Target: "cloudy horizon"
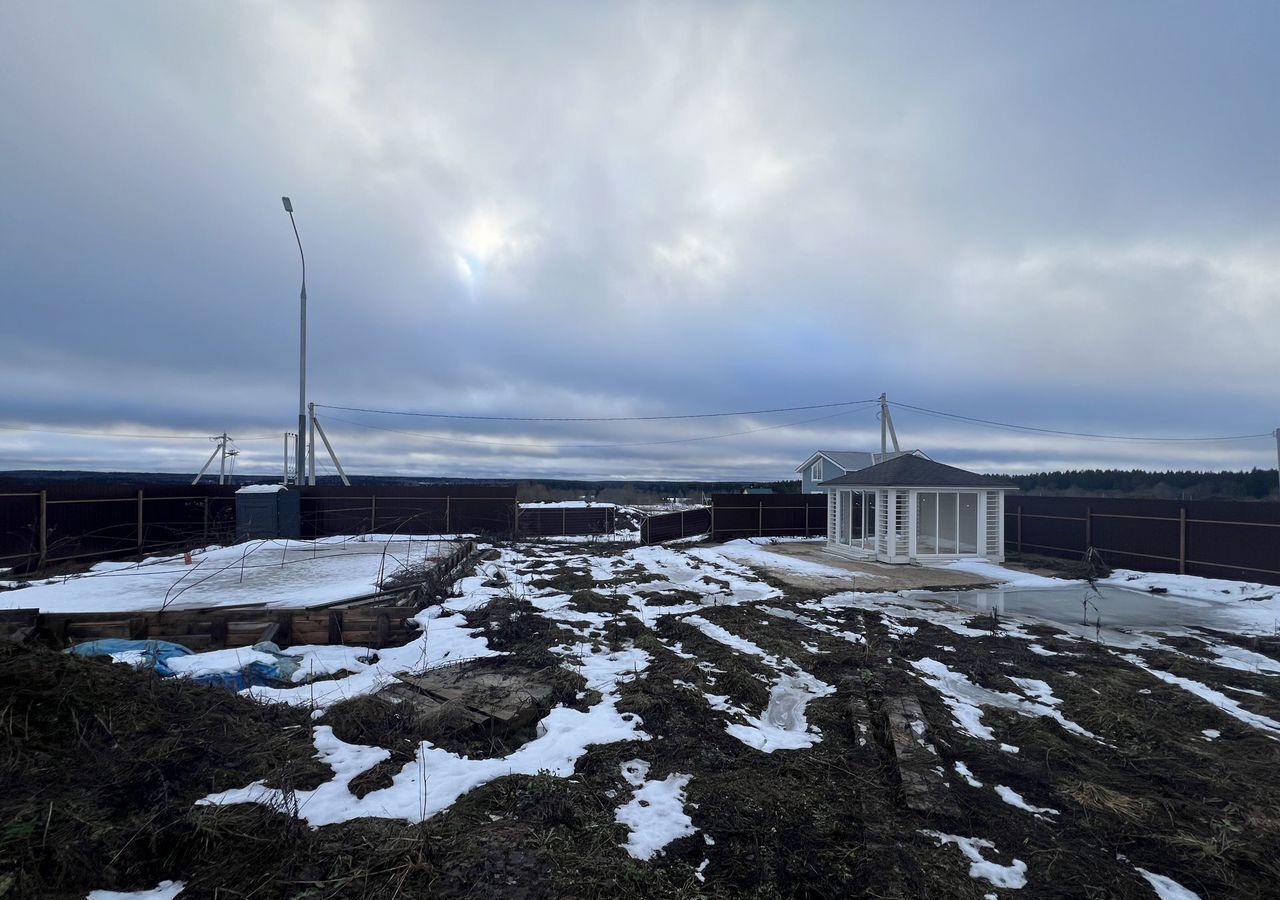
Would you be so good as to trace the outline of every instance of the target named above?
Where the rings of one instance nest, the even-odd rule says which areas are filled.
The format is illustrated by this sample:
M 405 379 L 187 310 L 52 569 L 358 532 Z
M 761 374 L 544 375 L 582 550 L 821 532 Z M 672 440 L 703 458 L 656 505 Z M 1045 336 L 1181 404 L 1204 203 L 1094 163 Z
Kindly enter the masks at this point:
M 41 3 L 10 0 L 0 34 L 3 326 L 0 330 L 0 467 L 195 472 L 225 429 L 238 439 L 240 471 L 278 472 L 283 432 L 296 430 L 299 258 L 280 195 L 291 196 L 307 257 L 311 401 L 327 406 L 513 418 L 665 416 L 826 405 L 876 397 L 950 414 L 1057 431 L 1158 438 L 1253 437 L 1226 441 L 1113 441 L 996 428 L 894 407 L 899 440 L 943 462 L 999 473 L 1092 467 L 1219 470 L 1275 467 L 1280 333 L 1280 151 L 1279 6 L 1261 3 L 998 4 L 794 4 Z M 456 477 L 783 480 L 815 449 L 879 449 L 876 404 L 719 418 L 604 422 L 525 422 L 420 418 L 322 407 L 321 420 L 350 473 Z M 90 431 L 184 437 L 108 438 Z

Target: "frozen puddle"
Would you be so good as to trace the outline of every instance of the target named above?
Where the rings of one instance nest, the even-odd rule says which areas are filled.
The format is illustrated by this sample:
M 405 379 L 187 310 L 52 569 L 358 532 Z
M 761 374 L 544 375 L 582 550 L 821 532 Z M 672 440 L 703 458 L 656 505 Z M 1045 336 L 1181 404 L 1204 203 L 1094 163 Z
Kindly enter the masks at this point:
M 769 700 L 763 715 L 755 716 L 729 703 L 727 697 L 709 696 L 708 701 L 714 708 L 737 715 L 746 722 L 732 722 L 726 726 L 726 732 L 745 744 L 763 752 L 809 748 L 821 740 L 821 732 L 808 725 L 805 713 L 808 703 L 814 699 L 832 694 L 836 689 L 802 669 L 789 659 L 779 659 L 756 645 L 697 615 L 685 617 L 685 622 L 696 627 L 708 637 L 736 651 L 757 657 L 779 675 L 771 687 Z
M 941 694 L 944 702 L 951 710 L 956 723 L 964 733 L 978 739 L 991 741 L 996 739 L 991 729 L 982 723 L 982 706 L 1008 709 L 1026 717 L 1045 717 L 1053 719 L 1069 732 L 1098 741 L 1095 735 L 1065 717 L 1055 708 L 1059 701 L 1053 697 L 1045 682 L 1021 678 L 1023 689 L 1028 691 L 1034 699 L 982 687 L 937 661 L 927 657 L 910 663 L 920 677 Z
M 636 789 L 631 800 L 617 809 L 614 820 L 629 827 L 630 835 L 625 848 L 632 857 L 641 860 L 651 859 L 674 840 L 694 834 L 697 830 L 684 809 L 685 789 L 692 776 L 685 774 L 673 774 L 662 780 L 645 780 L 650 768 L 648 763 L 637 759 L 621 764 L 623 778 Z

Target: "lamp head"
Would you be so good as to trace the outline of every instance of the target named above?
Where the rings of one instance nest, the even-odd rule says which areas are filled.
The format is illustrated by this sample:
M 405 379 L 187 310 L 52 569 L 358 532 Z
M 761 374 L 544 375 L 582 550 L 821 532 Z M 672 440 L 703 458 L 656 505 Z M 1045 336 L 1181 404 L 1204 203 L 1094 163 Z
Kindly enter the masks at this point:
M 282 199 L 283 205 L 286 212 L 290 213 L 294 212 L 290 198 L 285 195 Z

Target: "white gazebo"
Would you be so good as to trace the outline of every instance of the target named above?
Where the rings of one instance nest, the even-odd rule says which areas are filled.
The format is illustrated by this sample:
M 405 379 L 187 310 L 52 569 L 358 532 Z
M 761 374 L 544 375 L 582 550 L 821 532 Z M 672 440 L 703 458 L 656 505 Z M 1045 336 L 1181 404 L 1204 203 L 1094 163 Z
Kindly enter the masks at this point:
M 827 550 L 856 559 L 873 559 L 887 563 L 929 563 L 976 558 L 1002 563 L 1004 556 L 1004 495 L 1017 487 L 1003 478 L 974 473 L 917 456 L 905 455 L 821 483 L 828 494 Z

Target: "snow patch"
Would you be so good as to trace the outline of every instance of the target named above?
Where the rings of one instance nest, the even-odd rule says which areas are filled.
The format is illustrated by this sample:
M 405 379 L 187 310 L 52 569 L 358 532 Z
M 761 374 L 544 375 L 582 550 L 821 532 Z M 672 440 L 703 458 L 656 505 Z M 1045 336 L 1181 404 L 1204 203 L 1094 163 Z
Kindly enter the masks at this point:
M 1156 874 L 1140 867 L 1135 867 L 1136 871 L 1140 873 L 1149 883 L 1160 900 L 1200 900 L 1200 896 L 1186 888 L 1169 877 Z
M 636 788 L 631 800 L 616 810 L 615 821 L 628 827 L 630 834 L 625 848 L 632 857 L 641 860 L 649 860 L 674 840 L 696 833 L 696 829 L 684 809 L 685 789 L 692 776 L 685 774 L 673 774 L 660 781 L 644 780 L 650 766 L 638 759 L 622 765 L 623 777 Z
M 981 853 L 981 849 L 995 849 L 995 845 L 986 839 L 963 837 L 925 829 L 922 833 L 937 840 L 940 846 L 954 843 L 971 863 L 969 873 L 971 877 L 984 880 L 997 887 L 1019 889 L 1025 886 L 1026 863 L 1015 858 L 1008 867 L 986 860 Z

